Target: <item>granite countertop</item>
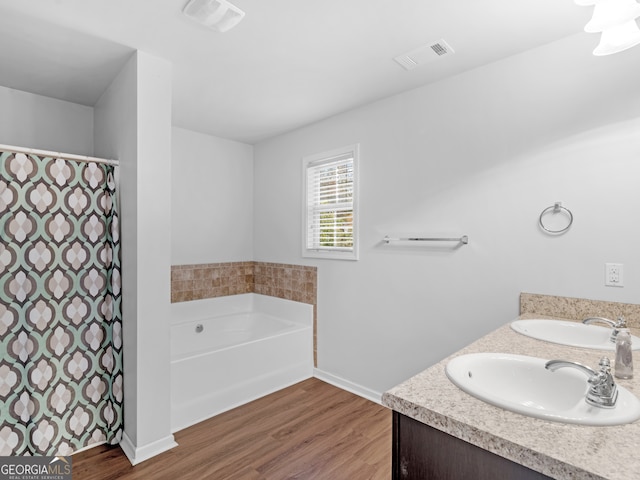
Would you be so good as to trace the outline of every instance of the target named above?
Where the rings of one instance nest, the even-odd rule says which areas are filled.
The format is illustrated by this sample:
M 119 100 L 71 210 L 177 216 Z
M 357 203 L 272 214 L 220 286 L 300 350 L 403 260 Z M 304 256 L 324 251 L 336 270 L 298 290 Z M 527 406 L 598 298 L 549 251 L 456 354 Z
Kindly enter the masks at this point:
M 492 406 L 464 392 L 449 381 L 445 373 L 445 366 L 450 359 L 463 354 L 482 352 L 495 352 L 528 355 L 548 359 L 564 359 L 579 362 L 595 368 L 604 354 L 614 363 L 615 353 L 563 346 L 534 339 L 517 333 L 507 324 L 383 394 L 382 403 L 391 409 L 465 441 L 556 479 L 576 478 L 583 479 L 638 480 L 640 473 L 640 420 L 631 424 L 606 427 L 594 427 L 559 423 L 528 417 Z M 634 351 L 634 380 L 615 380 L 640 398 L 640 351 Z M 519 318 L 546 318 L 539 315 L 527 314 Z M 633 334 L 638 335 L 637 329 L 630 329 Z

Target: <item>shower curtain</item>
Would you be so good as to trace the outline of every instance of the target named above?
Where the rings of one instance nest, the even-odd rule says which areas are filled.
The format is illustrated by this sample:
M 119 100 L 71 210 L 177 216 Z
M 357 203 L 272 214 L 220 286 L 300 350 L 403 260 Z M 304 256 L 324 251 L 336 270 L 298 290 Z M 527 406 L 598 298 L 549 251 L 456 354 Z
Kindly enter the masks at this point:
M 84 447 L 98 443 L 119 443 L 123 425 L 122 333 L 121 312 L 120 246 L 113 165 L 85 162 L 22 153 L 0 152 L 0 455 L 68 455 Z

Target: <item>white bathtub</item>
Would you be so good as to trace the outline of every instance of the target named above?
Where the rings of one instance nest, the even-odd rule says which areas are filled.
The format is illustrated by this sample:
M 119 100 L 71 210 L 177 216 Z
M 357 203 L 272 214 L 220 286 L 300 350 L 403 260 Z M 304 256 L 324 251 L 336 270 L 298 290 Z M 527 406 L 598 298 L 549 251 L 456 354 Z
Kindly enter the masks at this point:
M 255 294 L 245 294 L 172 304 L 171 349 L 171 425 L 174 432 L 307 378 L 313 377 L 313 309 L 311 305 Z

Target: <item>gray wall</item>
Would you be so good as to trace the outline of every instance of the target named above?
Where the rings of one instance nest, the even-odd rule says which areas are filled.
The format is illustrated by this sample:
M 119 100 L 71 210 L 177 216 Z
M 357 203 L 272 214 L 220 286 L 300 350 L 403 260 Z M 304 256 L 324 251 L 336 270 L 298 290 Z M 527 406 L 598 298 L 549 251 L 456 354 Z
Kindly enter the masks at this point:
M 172 192 L 172 265 L 246 261 L 253 260 L 253 146 L 175 127 L 173 127 L 172 162 L 173 168 L 171 182 Z
M 93 108 L 0 86 L 0 143 L 8 145 L 83 155 L 93 155 Z

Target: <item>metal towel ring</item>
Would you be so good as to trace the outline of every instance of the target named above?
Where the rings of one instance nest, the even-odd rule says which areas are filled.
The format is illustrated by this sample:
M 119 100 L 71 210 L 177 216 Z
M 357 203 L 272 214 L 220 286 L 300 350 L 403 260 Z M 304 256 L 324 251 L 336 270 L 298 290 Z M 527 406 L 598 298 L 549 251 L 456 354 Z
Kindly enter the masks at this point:
M 541 212 L 539 219 L 539 224 L 542 229 L 547 232 L 553 234 L 560 234 L 566 232 L 571 226 L 573 222 L 573 215 L 571 211 L 565 207 L 563 207 L 561 202 L 557 202 L 552 206 L 548 207 Z M 563 228 L 557 230 L 553 230 L 546 227 L 543 221 L 543 216 L 551 211 L 554 214 L 559 213 L 563 213 L 567 215 L 569 220 L 567 225 Z

